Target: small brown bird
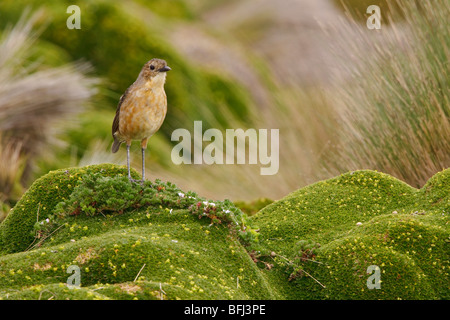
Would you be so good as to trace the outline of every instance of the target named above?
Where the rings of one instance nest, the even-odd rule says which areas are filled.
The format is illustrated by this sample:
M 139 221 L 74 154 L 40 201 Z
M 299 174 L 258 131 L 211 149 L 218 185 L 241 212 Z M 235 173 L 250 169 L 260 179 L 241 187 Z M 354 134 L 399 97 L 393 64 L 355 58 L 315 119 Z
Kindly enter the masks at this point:
M 118 105 L 112 127 L 112 133 L 114 140 L 112 147 L 112 153 L 117 152 L 121 144 L 125 142 L 127 146 L 127 157 L 128 177 L 130 181 L 135 182 L 131 177 L 130 168 L 130 148 L 132 140 L 140 140 L 142 151 L 142 183 L 145 179 L 145 152 L 148 140 L 153 134 L 159 130 L 165 118 L 167 111 L 167 98 L 164 89 L 164 85 L 166 78 L 166 72 L 172 70 L 167 65 L 166 61 L 156 58 L 147 62 L 143 67 L 137 79 L 125 92 L 121 97 Z

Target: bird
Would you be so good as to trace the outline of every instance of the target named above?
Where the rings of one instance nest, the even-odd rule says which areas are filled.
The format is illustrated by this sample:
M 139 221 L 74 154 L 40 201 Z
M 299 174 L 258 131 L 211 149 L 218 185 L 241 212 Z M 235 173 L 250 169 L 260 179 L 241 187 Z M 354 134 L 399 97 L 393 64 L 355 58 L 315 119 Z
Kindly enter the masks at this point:
M 171 70 L 166 61 L 158 58 L 153 58 L 144 64 L 135 82 L 130 86 L 120 98 L 116 111 L 112 126 L 112 135 L 114 140 L 111 149 L 112 153 L 116 153 L 122 143 L 126 143 L 127 153 L 127 159 L 128 179 L 132 182 L 139 182 L 144 183 L 145 179 L 145 151 L 147 147 L 148 139 L 157 132 L 163 123 L 167 113 L 167 97 L 164 88 L 167 72 Z M 132 142 L 137 140 L 141 142 L 142 160 L 142 180 L 136 180 L 132 179 L 130 169 L 130 147 Z

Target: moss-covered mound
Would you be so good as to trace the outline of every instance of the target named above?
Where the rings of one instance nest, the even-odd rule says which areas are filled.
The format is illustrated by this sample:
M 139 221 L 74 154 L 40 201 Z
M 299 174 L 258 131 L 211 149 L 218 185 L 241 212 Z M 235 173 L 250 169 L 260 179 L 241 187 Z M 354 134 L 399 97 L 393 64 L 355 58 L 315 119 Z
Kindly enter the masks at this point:
M 36 181 L 0 226 L 0 296 L 4 298 L 21 299 L 42 299 L 52 297 L 56 299 L 109 299 L 266 299 L 276 297 L 241 243 L 247 238 L 238 236 L 248 231 L 237 209 L 229 202 L 208 202 L 193 193 L 183 193 L 171 184 L 155 183 L 151 199 L 142 196 L 139 203 L 129 198 L 131 187 L 120 190 L 109 189 L 109 198 L 100 204 L 101 196 L 106 195 L 105 188 L 121 185 L 123 178 L 129 184 L 125 166 L 101 165 L 52 172 Z M 69 288 L 66 284 L 72 273 L 67 273 L 69 267 L 74 265 L 79 268 L 82 289 Z M 88 188 L 92 181 L 103 188 Z M 228 205 L 224 216 L 217 210 Z M 135 185 L 138 190 L 149 192 L 144 186 Z M 130 200 L 129 204 L 114 212 L 113 208 L 126 204 Z M 83 202 L 91 197 L 95 200 L 88 203 Z M 243 229 L 236 231 L 235 225 L 240 225 Z M 66 214 L 60 212 L 62 208 L 67 208 Z M 179 198 L 175 202 L 172 195 Z
M 449 299 L 449 229 L 448 225 L 450 170 L 439 172 L 419 191 L 387 175 L 371 171 L 353 172 L 303 188 L 265 207 L 249 220 L 230 202 L 213 202 L 200 198 L 195 193 L 181 191 L 171 184 L 156 181 L 151 185 L 137 186 L 134 191 L 124 184 L 126 180 L 126 167 L 108 165 L 54 171 L 36 181 L 0 226 L 0 298 L 7 299 L 443 299 Z M 75 274 L 80 274 L 81 288 L 67 287 Z M 373 278 L 373 270 L 366 272 L 371 265 L 377 266 L 380 282 Z M 255 225 L 259 228 L 259 237 L 253 237 Z
M 449 279 L 450 233 L 449 229 L 450 189 L 450 170 L 448 169 L 433 176 L 422 189 L 418 190 L 388 175 L 372 171 L 360 171 L 347 173 L 335 178 L 305 187 L 266 207 L 254 216 L 254 224 L 259 225 L 262 245 L 271 252 L 261 253 L 259 259 L 271 268 L 266 273 L 277 287 L 281 289 L 284 296 L 294 299 L 450 299 Z M 368 267 L 378 266 L 380 283 L 370 276 L 376 274 Z M 368 289 L 375 283 L 379 284 L 379 288 Z

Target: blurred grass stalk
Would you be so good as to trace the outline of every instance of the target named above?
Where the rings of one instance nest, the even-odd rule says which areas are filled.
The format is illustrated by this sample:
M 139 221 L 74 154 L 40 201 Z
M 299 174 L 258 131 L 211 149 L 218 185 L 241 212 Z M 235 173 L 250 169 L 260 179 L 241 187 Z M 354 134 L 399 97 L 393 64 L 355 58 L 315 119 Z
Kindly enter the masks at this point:
M 337 107 L 342 110 L 343 129 L 340 134 L 338 147 L 327 155 L 327 167 L 334 172 L 369 168 L 388 173 L 416 187 L 420 187 L 435 173 L 450 166 L 450 137 L 449 56 L 450 30 L 448 22 L 450 18 L 450 8 L 446 0 L 420 2 L 420 8 L 415 1 L 398 0 L 388 2 L 392 11 L 403 10 L 400 14 L 405 19 L 400 23 L 395 23 L 391 20 L 388 27 L 383 25 L 380 31 L 385 38 L 382 45 L 374 45 L 371 41 L 372 30 L 358 28 L 353 24 L 342 26 L 342 34 L 346 33 L 346 28 L 359 29 L 359 41 L 372 50 L 370 58 L 365 57 L 363 51 L 354 52 L 361 63 L 354 68 L 352 80 L 348 84 L 337 90 L 336 101 Z M 343 41 L 341 46 L 347 46 L 349 42 Z
M 20 179 L 24 166 L 24 159 L 21 155 L 22 145 L 21 143 L 12 143 L 14 142 L 3 143 L 1 136 L 0 137 L 0 223 L 6 216 L 10 209 L 9 200 L 13 197 L 20 197 L 23 191 L 20 183 Z
M 25 183 L 32 171 L 35 158 L 42 155 L 51 156 L 54 148 L 62 143 L 57 139 L 58 132 L 58 126 L 67 127 L 68 123 L 73 121 L 75 115 L 83 111 L 85 107 L 85 102 L 91 98 L 95 91 L 94 87 L 96 80 L 85 75 L 88 70 L 88 66 L 84 64 L 68 65 L 56 68 L 46 68 L 37 61 L 29 61 L 29 57 L 33 52 L 33 47 L 40 33 L 32 30 L 38 20 L 43 18 L 43 11 L 38 11 L 30 16 L 26 10 L 22 17 L 14 27 L 4 30 L 0 37 L 0 155 L 1 161 L 0 186 L 1 202 L 8 203 L 14 196 L 11 192 L 21 187 L 17 184 Z
M 352 170 L 365 169 L 377 170 L 394 176 L 416 187 L 421 187 L 435 173 L 450 166 L 449 83 L 449 7 L 444 0 L 423 3 L 418 7 L 416 1 L 387 1 L 393 18 L 378 31 L 370 30 L 355 20 L 335 26 L 342 35 L 340 52 L 336 52 L 336 56 L 351 52 L 356 59 L 350 70 L 344 70 L 349 63 L 338 64 L 339 78 L 334 86 L 302 88 L 294 83 L 271 88 L 272 107 L 253 111 L 256 128 L 280 128 L 280 170 L 276 176 L 261 176 L 256 168 L 248 165 L 240 166 L 184 166 L 182 176 L 172 174 L 170 178 L 203 194 L 215 192 L 225 197 L 248 200 L 263 197 L 277 199 L 304 185 Z M 354 34 L 357 29 L 359 37 L 354 38 L 345 37 Z M 367 48 L 371 48 L 371 53 L 367 55 Z

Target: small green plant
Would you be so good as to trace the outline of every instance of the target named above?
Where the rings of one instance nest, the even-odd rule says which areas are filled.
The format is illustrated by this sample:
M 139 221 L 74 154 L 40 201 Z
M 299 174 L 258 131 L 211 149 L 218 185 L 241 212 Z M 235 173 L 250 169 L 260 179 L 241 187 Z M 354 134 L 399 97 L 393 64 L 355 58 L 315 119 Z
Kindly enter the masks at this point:
M 122 212 L 129 208 L 137 208 L 156 193 L 152 187 L 146 184 L 138 188 L 130 184 L 127 177 L 120 177 L 115 178 L 107 177 L 97 173 L 92 175 L 84 175 L 70 196 L 68 200 L 57 204 L 54 213 L 59 217 L 63 217 L 69 215 L 78 215 L 83 213 L 90 216 L 112 212 L 124 213 Z M 160 204 L 163 202 L 157 197 L 153 197 L 152 204 L 156 201 Z
M 257 241 L 258 234 L 256 230 L 250 227 L 245 214 L 230 201 L 227 198 L 226 200 L 213 202 L 209 201 L 199 201 L 189 207 L 190 212 L 198 215 L 199 218 L 206 217 L 211 218 L 211 224 L 225 222 L 230 223 L 233 229 L 237 231 L 240 237 L 244 242 L 249 243 Z
M 296 259 L 298 259 L 301 261 L 313 260 L 317 254 L 317 249 L 320 248 L 320 244 L 315 242 L 311 240 L 300 240 L 297 244 L 297 251 L 299 255 L 300 256 L 296 256 Z
M 59 230 L 64 225 L 58 223 L 57 219 L 51 214 L 49 217 L 43 220 L 36 222 L 33 229 L 34 233 L 34 239 L 32 243 L 28 247 L 25 251 L 31 250 L 41 246 L 43 242 L 53 234 Z
M 317 254 L 317 249 L 320 248 L 320 244 L 315 242 L 311 240 L 300 240 L 296 245 L 296 251 L 298 255 L 294 257 L 293 261 L 289 264 L 289 268 L 288 268 L 291 272 L 289 276 L 289 282 L 298 278 L 302 278 L 305 274 L 311 277 L 304 269 L 303 263 L 307 261 L 317 262 L 314 260 Z
M 200 197 L 194 192 L 190 191 L 186 193 L 179 189 L 176 185 L 169 182 L 163 182 L 158 179 L 154 182 L 146 181 L 142 184 L 131 184 L 126 176 L 120 175 L 108 177 L 99 173 L 83 175 L 68 199 L 57 204 L 53 212 L 56 219 L 63 219 L 69 216 L 84 214 L 90 216 L 112 214 L 121 214 L 128 210 L 151 206 L 164 206 L 171 209 L 186 209 L 200 219 L 206 217 L 210 219 L 212 224 L 228 223 L 244 243 L 249 243 L 257 240 L 257 232 L 250 227 L 245 214 L 229 200 L 219 201 L 212 201 Z M 37 223 L 37 227 L 41 228 L 41 223 Z
M 322 262 L 314 260 L 317 254 L 317 249 L 320 248 L 320 244 L 310 240 L 301 240 L 295 244 L 295 251 L 297 255 L 293 258 L 286 257 L 274 251 L 268 252 L 267 250 L 259 251 L 250 251 L 249 254 L 253 261 L 258 264 L 263 264 L 265 269 L 271 270 L 276 264 L 284 268 L 287 274 L 289 274 L 288 279 L 289 282 L 301 278 L 306 275 L 312 279 L 318 284 L 324 288 L 326 287 L 308 272 L 306 270 L 304 262 L 312 262 L 322 264 Z M 272 263 L 267 262 L 267 258 L 271 259 Z

